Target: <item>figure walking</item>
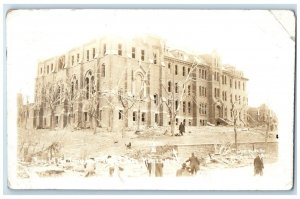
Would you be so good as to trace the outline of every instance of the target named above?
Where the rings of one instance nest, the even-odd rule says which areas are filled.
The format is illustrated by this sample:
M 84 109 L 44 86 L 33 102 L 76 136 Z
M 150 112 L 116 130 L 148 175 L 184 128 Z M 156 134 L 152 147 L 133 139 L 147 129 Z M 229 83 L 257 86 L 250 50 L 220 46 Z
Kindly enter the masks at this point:
M 184 127 L 182 121 L 179 126 L 179 135 L 181 135 L 182 136 L 184 131 Z
M 190 162 L 190 166 L 191 172 L 192 175 L 196 175 L 198 170 L 199 170 L 200 165 L 200 161 L 199 160 L 194 154 L 195 153 L 192 153 L 190 158 L 187 160 L 186 161 L 186 162 Z
M 262 159 L 258 153 L 256 157 L 254 160 L 254 176 L 257 175 L 258 175 L 262 176 L 263 174 L 264 164 Z

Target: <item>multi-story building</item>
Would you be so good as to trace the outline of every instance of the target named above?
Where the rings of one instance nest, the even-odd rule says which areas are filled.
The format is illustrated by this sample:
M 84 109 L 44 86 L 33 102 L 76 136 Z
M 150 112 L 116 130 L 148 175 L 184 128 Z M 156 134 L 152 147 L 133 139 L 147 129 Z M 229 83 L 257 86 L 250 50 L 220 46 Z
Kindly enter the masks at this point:
M 172 116 L 176 115 L 176 123 L 185 121 L 187 125 L 200 126 L 210 123 L 217 124 L 221 121 L 233 122 L 234 114 L 232 107 L 238 112 L 238 123 L 244 126 L 245 122 L 248 101 L 246 87 L 247 80 L 240 71 L 229 65 L 222 65 L 217 53 L 202 55 L 191 54 L 181 50 L 168 48 L 164 40 L 153 36 L 144 36 L 128 40 L 109 36 L 97 39 L 79 47 L 71 50 L 62 55 L 44 60 L 38 64 L 35 88 L 35 101 L 29 114 L 29 126 L 33 128 L 42 128 L 65 127 L 69 125 L 83 127 L 98 126 L 116 129 L 123 127 L 164 126 L 169 126 Z

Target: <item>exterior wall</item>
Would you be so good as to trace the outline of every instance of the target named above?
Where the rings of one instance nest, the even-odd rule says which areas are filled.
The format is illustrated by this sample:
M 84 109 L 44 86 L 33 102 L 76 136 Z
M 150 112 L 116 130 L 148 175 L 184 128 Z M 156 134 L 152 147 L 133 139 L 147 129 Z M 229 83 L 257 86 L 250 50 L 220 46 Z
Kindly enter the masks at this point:
M 247 99 L 246 90 L 232 88 L 228 85 L 230 77 L 235 81 L 244 82 L 248 81 L 241 75 L 235 74 L 235 70 L 224 70 L 221 66 L 217 56 L 211 56 L 209 62 L 194 62 L 194 56 L 179 50 L 170 51 L 165 47 L 165 43 L 159 38 L 148 36 L 134 39 L 130 41 L 121 38 L 105 37 L 97 39 L 77 48 L 72 49 L 65 54 L 38 63 L 35 92 L 36 118 L 36 125 L 40 128 L 52 128 L 57 127 L 62 128 L 71 125 L 85 128 L 99 126 L 108 128 L 112 130 L 135 126 L 146 127 L 159 125 L 160 126 L 169 126 L 170 118 L 167 104 L 173 92 L 179 108 L 176 119 L 177 124 L 185 120 L 186 125 L 199 126 L 205 125 L 209 122 L 215 124 L 218 118 L 232 119 L 230 115 L 230 95 L 237 95 Z M 47 101 L 47 93 L 58 88 L 60 99 L 53 107 Z M 75 100 L 70 98 L 70 92 L 76 93 L 80 91 L 81 95 Z M 91 103 L 95 104 L 96 110 L 91 117 L 89 108 Z M 127 108 L 120 99 L 120 94 L 127 100 Z M 226 84 L 221 80 L 223 75 L 226 75 L 227 80 Z M 219 75 L 219 80 L 214 79 L 216 71 Z M 215 97 L 215 89 L 219 90 L 219 95 Z M 183 82 L 190 81 L 185 86 L 183 92 Z M 222 92 L 226 92 L 227 98 L 223 97 Z M 186 78 L 191 70 L 190 79 Z M 167 89 L 171 81 L 171 90 Z M 175 74 L 175 66 L 177 66 L 177 74 Z M 95 96 L 95 102 L 90 99 Z M 179 87 L 175 91 L 175 85 Z M 241 106 L 246 104 L 238 104 Z

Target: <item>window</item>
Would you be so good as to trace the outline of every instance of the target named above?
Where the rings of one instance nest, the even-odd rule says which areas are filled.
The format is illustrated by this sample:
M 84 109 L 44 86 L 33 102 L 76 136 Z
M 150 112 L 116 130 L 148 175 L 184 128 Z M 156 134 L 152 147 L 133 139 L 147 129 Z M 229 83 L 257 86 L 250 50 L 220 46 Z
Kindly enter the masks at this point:
M 133 116 L 132 120 L 135 121 L 136 121 L 136 112 L 134 110 L 133 115 Z
M 178 125 L 178 119 L 177 117 L 175 121 L 176 123 L 174 124 Z
M 199 96 L 202 96 L 202 88 L 203 87 L 199 86 Z
M 84 121 L 87 122 L 88 120 L 88 113 L 86 112 L 84 112 Z
M 86 58 L 88 62 L 89 60 L 89 50 L 87 50 L 87 58 Z
M 47 74 L 49 74 L 49 65 L 47 65 Z
M 175 75 L 179 74 L 178 73 L 178 67 L 179 66 L 175 65 Z
M 183 113 L 185 113 L 186 106 L 186 102 L 184 100 L 183 105 Z
M 170 75 L 171 72 L 171 63 L 168 63 L 168 71 Z
M 51 64 L 51 71 L 53 71 L 53 64 Z
M 182 75 L 185 76 L 185 67 L 183 67 L 182 71 Z
M 104 77 L 105 77 L 105 64 L 102 64 L 101 72 L 101 76 Z
M 143 50 L 141 50 L 141 61 L 144 61 L 145 57 L 145 51 Z
M 204 94 L 205 98 L 207 95 L 207 91 L 206 93 L 207 90 L 205 86 L 204 91 L 205 91 Z
M 135 47 L 132 47 L 132 58 L 135 58 Z
M 158 102 L 157 98 L 158 98 L 157 94 L 154 94 L 153 98 L 154 96 L 154 103 L 157 104 Z
M 190 72 L 190 68 L 188 68 L 188 76 Z
M 204 79 L 207 79 L 207 71 L 206 70 L 204 71 L 205 75 Z
M 171 81 L 169 81 L 168 84 L 168 92 L 171 92 Z
M 71 60 L 71 64 L 73 67 L 74 63 L 74 55 L 72 55 Z
M 233 99 L 232 98 L 232 94 L 230 94 L 230 100 L 231 104 Z
M 199 107 L 199 114 L 202 114 L 202 104 L 200 104 Z
M 205 104 L 204 109 L 204 113 L 206 116 L 207 112 L 207 104 Z
M 80 57 L 79 53 L 77 53 L 77 54 L 77 63 L 79 63 L 80 59 L 79 61 Z
M 217 80 L 219 83 L 219 73 L 217 71 Z
M 191 102 L 188 102 L 188 113 L 192 112 L 191 111 Z
M 122 56 L 122 45 L 120 44 L 118 44 L 118 55 Z
M 119 110 L 119 120 L 122 120 L 123 118 L 123 110 Z
M 175 101 L 175 107 L 177 111 L 178 108 L 178 100 Z
M 191 126 L 192 122 L 190 118 L 189 121 L 189 126 Z
M 153 54 L 154 64 L 157 64 L 157 54 L 155 53 Z
M 103 47 L 103 56 L 105 56 L 106 52 L 106 44 L 104 44 Z
M 232 88 L 232 79 L 230 79 L 230 88 Z
M 85 80 L 86 90 L 86 99 L 89 99 L 89 80 L 88 76 Z
M 95 48 L 93 48 L 92 51 L 92 57 L 94 60 L 96 53 Z
M 42 74 L 43 68 L 41 66 L 40 70 L 40 74 Z
M 188 95 L 192 94 L 191 93 L 191 87 L 192 86 L 188 85 Z
M 202 70 L 203 69 L 199 69 L 199 78 L 201 78 Z
M 240 89 L 240 81 L 238 81 L 238 89 Z
M 144 122 L 145 122 L 145 118 L 146 114 L 145 112 L 142 113 L 142 117 L 141 121 Z
M 155 123 L 158 123 L 158 113 L 155 113 Z
M 243 81 L 243 89 L 245 92 L 245 83 Z
M 175 83 L 175 93 L 178 93 L 178 83 Z
M 235 89 L 237 89 L 237 83 L 235 79 Z
M 55 116 L 55 125 L 58 126 L 59 122 L 59 116 Z

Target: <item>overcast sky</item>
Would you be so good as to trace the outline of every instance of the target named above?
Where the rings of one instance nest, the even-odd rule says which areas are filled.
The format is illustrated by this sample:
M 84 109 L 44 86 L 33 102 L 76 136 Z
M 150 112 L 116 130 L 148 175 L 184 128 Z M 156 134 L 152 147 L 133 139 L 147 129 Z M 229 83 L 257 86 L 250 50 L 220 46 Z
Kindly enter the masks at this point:
M 257 106 L 263 103 L 268 103 L 275 111 L 288 101 L 281 100 L 285 98 L 292 99 L 295 49 L 294 42 L 290 37 L 295 37 L 294 20 L 293 13 L 288 11 L 279 11 L 275 12 L 265 11 L 219 11 L 178 10 L 47 10 L 12 11 L 7 17 L 8 85 L 12 93 L 21 92 L 33 99 L 34 78 L 38 61 L 61 54 L 94 38 L 106 34 L 115 33 L 126 36 L 131 36 L 137 34 L 150 33 L 161 37 L 167 40 L 168 46 L 181 48 L 200 53 L 210 53 L 214 48 L 218 51 L 224 64 L 230 64 L 243 71 L 245 76 L 249 79 L 248 86 L 249 106 Z

